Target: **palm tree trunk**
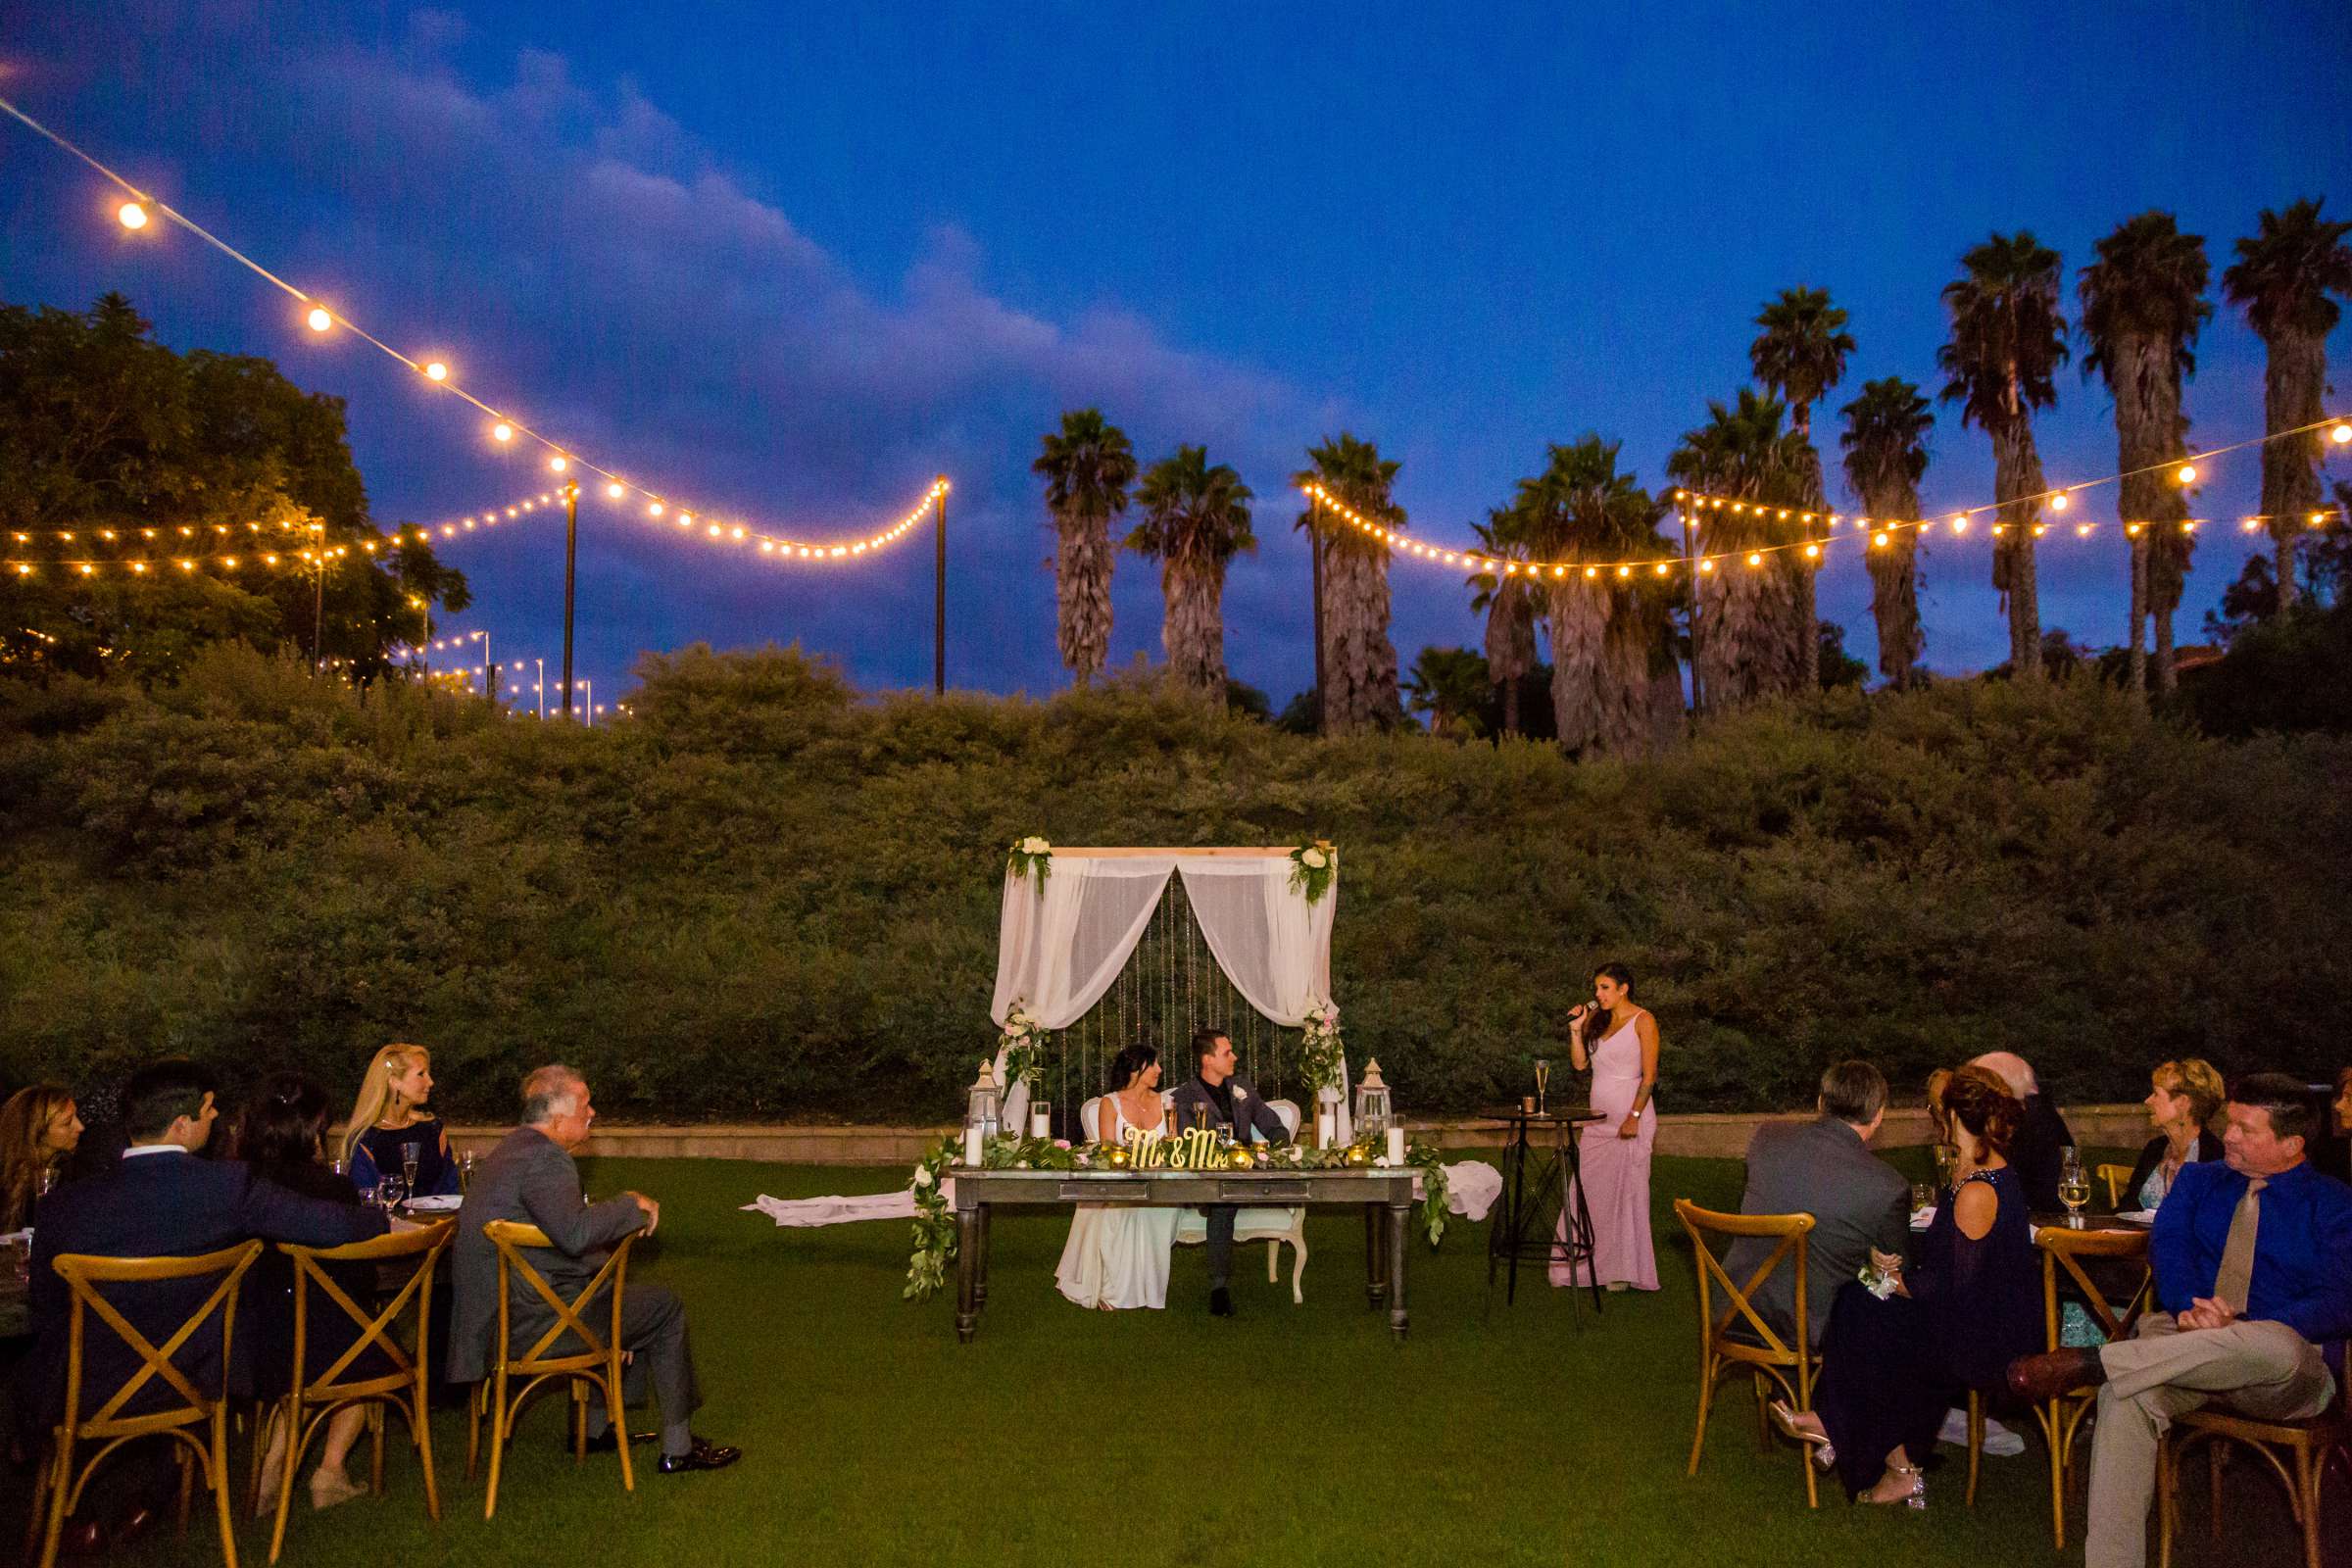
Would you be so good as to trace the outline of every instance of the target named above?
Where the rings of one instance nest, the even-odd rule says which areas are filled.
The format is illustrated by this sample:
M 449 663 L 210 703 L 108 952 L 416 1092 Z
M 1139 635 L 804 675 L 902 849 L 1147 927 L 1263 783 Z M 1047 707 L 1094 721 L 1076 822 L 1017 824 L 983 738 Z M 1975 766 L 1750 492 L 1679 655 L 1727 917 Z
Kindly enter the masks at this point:
M 1166 610 L 1163 642 L 1171 672 L 1180 684 L 1222 701 L 1226 676 L 1222 640 L 1221 598 L 1224 572 L 1216 563 L 1172 556 L 1163 564 L 1162 581 Z
M 1801 547 L 1781 553 L 1789 580 L 1797 685 L 1799 691 L 1809 696 L 1820 691 L 1820 647 L 1817 603 L 1817 572 L 1815 561 L 1806 557 Z M 1792 427 L 1803 443 L 1805 472 L 1802 493 L 1804 510 L 1826 511 L 1826 493 L 1819 455 L 1810 441 L 1810 405 L 1796 405 L 1792 415 Z M 1799 525 L 1798 538 L 1811 540 L 1811 525 Z
M 1501 680 L 1502 733 L 1506 736 L 1516 736 L 1520 731 L 1519 698 L 1519 677 L 1514 675 Z
M 1112 617 L 1110 587 L 1113 560 L 1106 517 L 1066 513 L 1056 516 L 1058 540 L 1056 560 L 1057 644 L 1060 657 L 1083 688 L 1105 663 Z
M 1608 588 L 1596 581 L 1576 577 L 1549 585 L 1546 608 L 1553 664 L 1552 695 L 1558 740 L 1573 755 L 1599 750 L 1604 743 L 1604 641 L 1610 610 Z
M 1400 714 L 1396 657 L 1389 633 L 1391 607 L 1387 550 L 1348 542 L 1335 544 L 1326 558 L 1324 581 L 1328 605 L 1325 621 L 1328 650 L 1325 672 L 1323 733 L 1351 734 L 1395 722 Z
M 2045 488 L 2029 416 L 2019 407 L 1994 432 L 1997 516 L 2002 527 L 1993 555 L 1993 585 L 2006 596 L 2011 643 L 2011 665 L 2014 678 L 2036 679 L 2041 673 L 2034 526 L 2038 519 L 2039 502 L 2034 499 Z
M 2279 614 L 2293 609 L 2300 591 L 2295 568 L 2297 543 L 2307 525 L 2308 514 L 2322 505 L 2322 492 L 2313 465 L 2320 454 L 2318 434 L 2269 442 L 2262 451 L 2262 507 L 2274 544 Z M 2326 338 L 2286 328 L 2267 340 L 2265 394 L 2266 433 L 2300 428 L 2324 418 L 2323 399 L 2326 377 Z
M 1634 591 L 1621 590 L 1610 599 L 1602 639 L 1599 748 L 1619 757 L 1642 757 L 1653 751 L 1659 687 L 1650 665 L 1659 639 L 1658 629 L 1646 602 Z
M 2147 539 L 2144 526 L 2130 536 L 2129 557 L 2130 587 L 2129 592 L 2130 613 L 2127 676 L 2128 689 L 2136 697 L 2146 691 L 2146 661 L 2144 646 L 2147 612 Z
M 1325 606 L 1326 546 L 1320 516 L 1320 502 L 1316 501 L 1310 509 L 1309 540 L 1311 561 L 1314 654 L 1314 720 L 1317 733 L 1325 733 L 1326 694 L 1326 650 Z
M 2159 600 L 2154 611 L 2154 661 L 2157 691 L 2168 696 L 2178 689 L 2178 675 L 2175 663 L 2173 608 Z
M 1909 690 L 1916 681 L 1914 665 L 1925 650 L 1917 600 L 1917 565 L 1918 529 L 1889 530 L 1887 545 L 1866 549 L 1866 561 L 1872 583 L 1872 608 L 1879 644 L 1879 668 L 1892 690 Z M 1905 514 L 1884 508 L 1872 501 L 1874 515 L 1898 516 Z

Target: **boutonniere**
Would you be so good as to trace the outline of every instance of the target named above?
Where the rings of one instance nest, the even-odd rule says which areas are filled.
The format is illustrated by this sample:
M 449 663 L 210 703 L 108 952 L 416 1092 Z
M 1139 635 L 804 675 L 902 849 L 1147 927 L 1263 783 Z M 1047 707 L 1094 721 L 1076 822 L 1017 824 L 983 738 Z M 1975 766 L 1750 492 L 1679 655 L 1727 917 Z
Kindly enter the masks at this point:
M 1232 1097 L 1237 1104 L 1247 1101 L 1249 1097 L 1247 1091 L 1237 1084 L 1232 1087 Z

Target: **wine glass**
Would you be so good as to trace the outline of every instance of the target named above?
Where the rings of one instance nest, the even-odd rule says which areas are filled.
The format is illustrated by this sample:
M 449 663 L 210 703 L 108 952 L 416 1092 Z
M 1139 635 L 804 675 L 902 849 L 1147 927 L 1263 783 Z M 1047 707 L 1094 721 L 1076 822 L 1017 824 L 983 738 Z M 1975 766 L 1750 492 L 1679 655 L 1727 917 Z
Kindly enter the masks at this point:
M 476 1156 L 469 1150 L 461 1156 L 461 1180 L 462 1190 L 469 1190 L 470 1179 L 474 1169 Z
M 408 1190 L 414 1193 L 416 1186 L 417 1169 L 420 1161 L 421 1146 L 419 1141 L 403 1141 L 399 1148 L 405 1182 Z
M 1936 1189 L 1928 1183 L 1912 1183 L 1909 1189 L 1911 1211 L 1914 1218 L 1936 1206 L 1937 1194 Z
M 376 1204 L 388 1212 L 399 1207 L 407 1196 L 407 1187 L 403 1178 L 396 1175 L 385 1175 L 378 1181 L 376 1189 Z
M 1956 1146 L 1946 1143 L 1937 1143 L 1933 1150 L 1939 1190 L 1950 1191 L 1956 1183 L 1958 1152 Z
M 2069 1147 L 2062 1152 L 2058 1190 L 2060 1199 L 2068 1210 L 2068 1225 L 2073 1228 L 2082 1228 L 2082 1210 L 2089 1199 L 2088 1180 L 2075 1149 Z
M 1536 1106 L 1538 1114 L 1544 1114 L 1546 1106 L 1547 1085 L 1551 1062 L 1546 1058 L 1535 1058 L 1534 1065 L 1537 1094 Z

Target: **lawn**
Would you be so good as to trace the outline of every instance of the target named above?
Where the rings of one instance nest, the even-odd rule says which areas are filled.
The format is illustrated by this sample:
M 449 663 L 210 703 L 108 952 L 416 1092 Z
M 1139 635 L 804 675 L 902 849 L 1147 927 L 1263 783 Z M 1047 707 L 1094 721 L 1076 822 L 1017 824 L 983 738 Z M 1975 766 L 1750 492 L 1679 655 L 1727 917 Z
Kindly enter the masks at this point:
M 662 1233 L 635 1275 L 664 1279 L 685 1296 L 709 1400 L 697 1429 L 748 1450 L 729 1472 L 669 1478 L 643 1464 L 631 1496 L 609 1456 L 576 1470 L 558 1450 L 561 1400 L 537 1405 L 514 1446 L 496 1521 L 480 1519 L 481 1486 L 464 1479 L 464 1421 L 446 1413 L 435 1428 L 446 1519 L 425 1520 L 416 1466 L 404 1452 L 387 1460 L 389 1494 L 293 1520 L 286 1549 L 291 1562 L 697 1564 L 778 1562 L 1459 1563 L 1826 1564 L 1882 1559 L 1978 1564 L 2053 1562 L 2049 1542 L 2042 1449 L 1987 1464 L 1979 1508 L 1963 1507 L 1957 1462 L 1933 1477 L 1927 1512 L 1850 1507 L 1828 1486 L 1822 1509 L 1807 1515 L 1796 1459 L 1786 1447 L 1760 1454 L 1743 1387 L 1720 1406 L 1699 1477 L 1686 1478 L 1694 1384 L 1693 1268 L 1668 1205 L 1675 1195 L 1736 1207 L 1737 1162 L 1659 1159 L 1655 1174 L 1662 1291 L 1610 1297 L 1600 1317 L 1539 1283 L 1510 1305 L 1485 1292 L 1484 1228 L 1455 1224 L 1437 1254 L 1415 1243 L 1412 1340 L 1398 1348 L 1363 1299 L 1361 1224 L 1341 1216 L 1312 1223 L 1304 1306 L 1245 1268 L 1238 1319 L 1209 1318 L 1200 1250 L 1180 1249 L 1166 1313 L 1092 1314 L 1068 1306 L 1050 1280 L 1067 1220 L 1045 1214 L 999 1219 L 991 1303 L 974 1345 L 956 1344 L 952 1301 L 901 1302 L 907 1227 L 895 1221 L 792 1232 L 736 1207 L 760 1192 L 793 1198 L 890 1186 L 890 1172 L 710 1161 L 589 1161 L 593 1192 L 635 1186 L 663 1200 Z M 2231 1543 L 2209 1547 L 2195 1498 L 2185 1563 L 2275 1564 L 2293 1555 L 2283 1496 L 2244 1463 L 2230 1477 Z M 202 1526 L 129 1561 L 219 1561 Z M 266 1557 L 267 1521 L 243 1530 L 247 1561 Z

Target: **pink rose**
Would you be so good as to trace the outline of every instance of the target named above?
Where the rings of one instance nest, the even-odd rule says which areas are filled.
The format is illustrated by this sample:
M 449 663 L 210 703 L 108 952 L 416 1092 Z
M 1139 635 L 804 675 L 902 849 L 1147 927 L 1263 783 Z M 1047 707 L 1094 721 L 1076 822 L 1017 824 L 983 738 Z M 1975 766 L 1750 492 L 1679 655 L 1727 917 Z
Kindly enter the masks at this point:
M 1069 1150 L 1072 1146 L 1069 1140 L 1063 1139 L 1055 1139 L 1054 1142 L 1054 1147 L 1059 1150 Z

